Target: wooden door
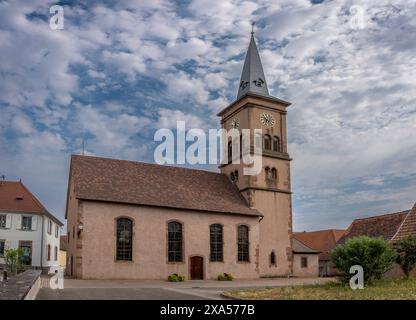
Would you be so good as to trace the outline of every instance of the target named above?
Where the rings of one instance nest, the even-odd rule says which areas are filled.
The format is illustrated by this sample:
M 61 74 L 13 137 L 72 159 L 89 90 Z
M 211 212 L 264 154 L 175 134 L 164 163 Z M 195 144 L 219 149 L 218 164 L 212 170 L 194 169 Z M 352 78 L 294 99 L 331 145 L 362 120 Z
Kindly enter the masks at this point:
M 198 256 L 197 256 L 190 258 L 190 268 L 191 280 L 202 280 L 203 278 L 203 258 Z

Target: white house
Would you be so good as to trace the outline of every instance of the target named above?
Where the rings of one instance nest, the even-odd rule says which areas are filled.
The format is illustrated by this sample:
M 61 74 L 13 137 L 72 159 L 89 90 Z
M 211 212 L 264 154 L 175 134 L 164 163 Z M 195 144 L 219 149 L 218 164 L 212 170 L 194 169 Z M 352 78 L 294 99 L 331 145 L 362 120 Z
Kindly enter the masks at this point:
M 52 267 L 59 267 L 60 234 L 63 224 L 47 210 L 25 186 L 22 182 L 8 181 L 0 181 L 0 266 L 5 263 L 4 256 L 5 250 L 9 248 L 22 248 L 24 252 L 23 263 L 47 271 Z

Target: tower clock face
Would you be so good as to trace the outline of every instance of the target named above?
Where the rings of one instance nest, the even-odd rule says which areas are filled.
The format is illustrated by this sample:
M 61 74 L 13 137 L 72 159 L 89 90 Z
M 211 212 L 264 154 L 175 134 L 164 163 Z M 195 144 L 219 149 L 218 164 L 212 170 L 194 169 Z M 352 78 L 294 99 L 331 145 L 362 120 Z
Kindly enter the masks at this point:
M 240 121 L 239 118 L 235 117 L 237 118 L 233 118 L 231 122 L 231 127 L 235 129 L 238 129 L 240 125 Z
M 261 113 L 260 119 L 261 123 L 266 126 L 273 127 L 275 124 L 275 120 L 273 116 L 269 114 L 265 113 L 263 113 L 262 115 Z

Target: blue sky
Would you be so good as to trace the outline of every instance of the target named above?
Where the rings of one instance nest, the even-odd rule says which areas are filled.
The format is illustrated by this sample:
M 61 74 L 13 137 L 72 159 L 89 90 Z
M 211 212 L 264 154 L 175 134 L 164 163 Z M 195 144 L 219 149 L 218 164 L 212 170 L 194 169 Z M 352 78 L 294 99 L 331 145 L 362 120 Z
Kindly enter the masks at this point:
M 153 134 L 157 128 L 176 126 L 176 120 L 186 120 L 187 125 L 206 129 L 219 127 L 216 112 L 234 100 L 251 29 L 251 21 L 256 21 L 256 37 L 271 94 L 292 102 L 288 116 L 289 152 L 293 158 L 292 173 L 294 230 L 346 227 L 355 218 L 407 209 L 416 201 L 416 141 L 415 137 L 416 119 L 416 2 L 403 0 L 385 1 L 285 1 L 225 1 L 221 0 L 169 1 L 73 1 L 59 2 L 35 0 L 31 1 L 0 1 L 0 173 L 11 179 L 21 179 L 55 215 L 63 220 L 70 153 L 81 153 L 82 140 L 86 140 L 86 152 L 93 155 L 152 162 L 154 149 Z M 49 8 L 55 4 L 64 4 L 65 30 L 50 30 L 49 25 Z

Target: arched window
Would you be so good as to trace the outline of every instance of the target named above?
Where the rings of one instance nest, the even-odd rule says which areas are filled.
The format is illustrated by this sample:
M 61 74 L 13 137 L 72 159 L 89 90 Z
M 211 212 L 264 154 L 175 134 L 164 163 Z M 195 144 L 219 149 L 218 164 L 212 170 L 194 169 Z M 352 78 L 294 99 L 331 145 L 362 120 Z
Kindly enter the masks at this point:
M 168 261 L 171 262 L 181 262 L 183 261 L 182 256 L 182 238 L 183 240 L 182 231 L 182 224 L 178 222 L 174 221 L 168 223 Z
M 248 226 L 243 225 L 239 225 L 237 231 L 237 236 L 238 256 L 238 261 L 241 262 L 249 262 L 249 230 Z
M 267 150 L 271 150 L 271 139 L 270 135 L 265 134 L 267 135 L 264 136 L 264 149 Z
M 276 256 L 274 251 L 272 251 L 270 255 L 270 264 L 272 265 L 276 265 Z
M 231 171 L 230 176 L 231 181 L 233 181 L 234 183 L 235 179 L 235 175 L 233 171 L 232 173 Z
M 273 151 L 281 152 L 280 140 L 279 137 L 275 136 L 274 135 L 273 142 Z
M 269 167 L 265 167 L 265 174 L 266 180 L 270 179 L 270 168 Z
M 228 144 L 228 163 L 231 163 L 232 161 L 232 141 L 229 141 Z
M 277 170 L 276 168 L 272 168 L 271 171 L 271 179 L 276 180 L 277 180 Z
M 223 261 L 223 229 L 222 225 L 218 224 L 213 224 L 211 225 L 210 226 L 210 261 Z
M 235 181 L 238 181 L 239 179 L 239 174 L 238 170 L 235 170 L 234 173 Z
M 127 261 L 132 261 L 132 228 L 133 224 L 131 219 L 125 218 L 120 218 L 116 220 L 116 260 Z

